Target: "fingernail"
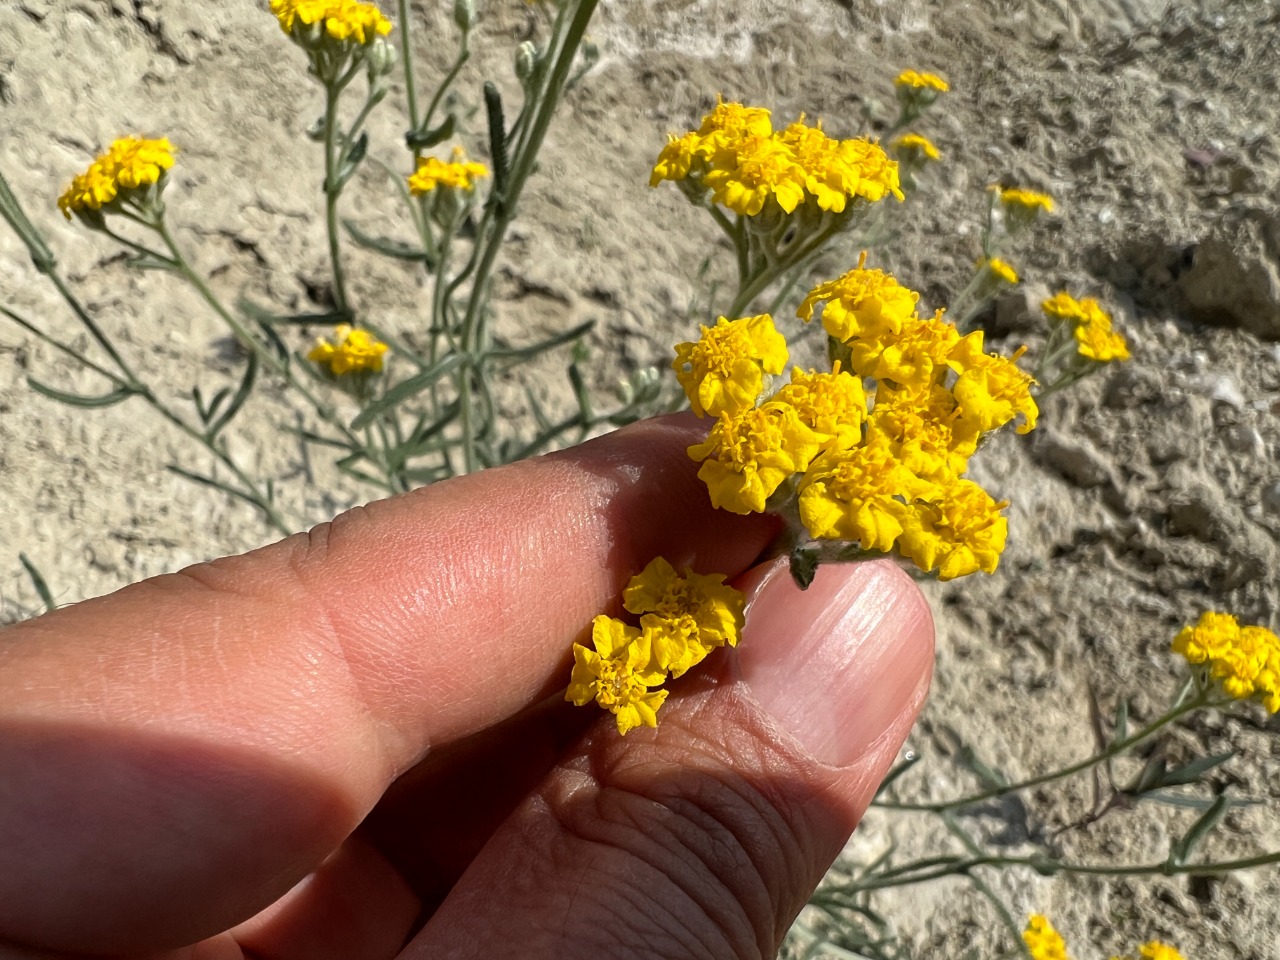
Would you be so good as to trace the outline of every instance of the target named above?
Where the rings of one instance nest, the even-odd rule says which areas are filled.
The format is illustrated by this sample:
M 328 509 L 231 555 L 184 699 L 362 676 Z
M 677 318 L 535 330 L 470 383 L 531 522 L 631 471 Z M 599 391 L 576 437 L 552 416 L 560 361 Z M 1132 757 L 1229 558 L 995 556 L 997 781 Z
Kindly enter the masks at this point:
M 910 578 L 886 561 L 823 566 L 809 589 L 802 591 L 794 583 L 784 562 L 756 571 L 754 584 L 748 581 L 749 602 L 746 625 L 738 651 L 740 675 L 763 710 L 820 762 L 841 767 L 854 763 L 885 736 L 913 719 L 931 675 L 933 655 L 933 624 L 926 601 Z

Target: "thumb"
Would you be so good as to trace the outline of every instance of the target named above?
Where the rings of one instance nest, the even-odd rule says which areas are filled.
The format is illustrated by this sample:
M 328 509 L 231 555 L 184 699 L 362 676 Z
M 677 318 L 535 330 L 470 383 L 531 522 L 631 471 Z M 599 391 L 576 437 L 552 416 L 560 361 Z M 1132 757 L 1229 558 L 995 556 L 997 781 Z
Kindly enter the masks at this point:
M 909 578 L 888 562 L 822 569 L 808 592 L 796 589 L 783 564 L 757 569 L 746 576 L 749 604 L 742 646 L 707 662 L 703 677 L 690 675 L 675 685 L 656 730 L 640 729 L 621 739 L 606 714 L 499 829 L 404 956 L 459 957 L 520 956 L 582 958 L 773 958 L 788 928 L 856 826 L 916 718 L 931 676 L 933 625 L 925 600 Z

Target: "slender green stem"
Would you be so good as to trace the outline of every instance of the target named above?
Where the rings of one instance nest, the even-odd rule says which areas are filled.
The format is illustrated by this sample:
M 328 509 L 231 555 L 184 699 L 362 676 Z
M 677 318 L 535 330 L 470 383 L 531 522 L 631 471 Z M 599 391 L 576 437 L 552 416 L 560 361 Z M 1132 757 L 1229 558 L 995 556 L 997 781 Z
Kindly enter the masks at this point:
M 337 417 L 333 409 L 313 393 L 276 354 L 256 336 L 232 313 L 221 302 L 198 273 L 192 269 L 163 221 L 154 227 L 169 250 L 179 272 L 197 291 L 205 301 L 231 329 L 241 343 L 256 353 L 261 361 L 285 379 L 312 407 L 320 418 L 333 427 L 355 448 L 360 446 L 360 441 Z
M 1176 705 L 1150 725 L 1122 740 L 1117 741 L 1105 750 L 1067 767 L 1011 784 L 986 790 L 957 799 L 940 803 L 906 803 L 875 800 L 873 805 L 886 809 L 920 811 L 939 813 L 957 809 L 1044 784 L 1082 772 L 1117 756 L 1154 735 L 1177 719 L 1204 706 L 1206 701 L 1203 695 Z
M 339 167 L 338 144 L 338 110 L 341 88 L 336 82 L 325 83 L 324 147 L 325 153 L 325 180 L 324 184 L 328 243 L 334 283 L 334 300 L 339 311 L 345 312 L 349 310 L 342 262 L 337 210 L 341 187 L 338 181 Z

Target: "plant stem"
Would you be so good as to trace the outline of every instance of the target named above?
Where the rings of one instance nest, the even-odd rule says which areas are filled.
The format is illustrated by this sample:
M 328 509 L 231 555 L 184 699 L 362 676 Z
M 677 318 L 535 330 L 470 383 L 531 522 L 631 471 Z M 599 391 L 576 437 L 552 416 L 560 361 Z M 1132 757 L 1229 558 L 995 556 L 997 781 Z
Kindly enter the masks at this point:
M 987 790 L 957 799 L 940 803 L 903 803 L 891 801 L 874 801 L 873 805 L 885 809 L 942 813 L 1037 786 L 1087 770 L 1117 756 L 1154 735 L 1180 717 L 1205 705 L 1204 697 L 1200 696 L 1175 706 L 1147 727 L 1122 740 L 1115 742 L 1106 750 L 1066 767 L 1012 784 Z
M 337 205 L 341 190 L 338 180 L 338 108 L 341 88 L 335 80 L 325 83 L 325 106 L 324 129 L 326 221 L 330 257 L 334 282 L 334 300 L 339 312 L 349 312 L 344 273 L 341 260 L 340 235 L 338 229 Z

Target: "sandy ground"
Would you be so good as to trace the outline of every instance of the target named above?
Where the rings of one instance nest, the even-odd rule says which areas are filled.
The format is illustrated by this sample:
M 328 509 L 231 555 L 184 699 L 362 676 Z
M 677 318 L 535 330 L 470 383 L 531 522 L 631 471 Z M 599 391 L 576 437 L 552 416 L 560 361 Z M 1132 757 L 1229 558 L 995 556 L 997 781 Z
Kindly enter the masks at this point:
M 936 690 L 909 747 L 927 756 L 899 793 L 941 799 L 975 784 L 954 760 L 962 743 L 1015 778 L 1091 751 L 1087 703 L 1131 696 L 1134 718 L 1154 717 L 1178 680 L 1167 642 L 1179 624 L 1211 607 L 1274 626 L 1280 590 L 1280 73 L 1280 5 L 1262 0 L 981 0 L 977 2 L 606 0 L 593 31 L 602 63 L 570 99 L 552 133 L 498 278 L 500 329 L 527 340 L 595 317 L 598 390 L 629 370 L 666 360 L 671 343 L 692 333 L 688 306 L 708 282 L 696 274 L 717 240 L 672 189 L 649 191 L 646 172 L 666 133 L 691 126 L 719 93 L 821 118 L 834 134 L 872 132 L 891 117 L 893 74 L 908 65 L 945 72 L 956 91 L 923 125 L 947 155 L 881 259 L 935 307 L 954 294 L 975 257 L 983 186 L 998 180 L 1052 191 L 1061 210 L 1016 257 L 1028 284 L 999 304 L 993 323 L 1005 348 L 1041 337 L 1029 304 L 1062 285 L 1110 303 L 1134 347 L 1135 362 L 1052 401 L 1032 438 L 1004 437 L 982 456 L 980 479 L 1011 500 L 1011 544 L 998 575 L 930 589 L 940 629 Z M 169 136 L 183 149 L 169 198 L 181 242 L 228 300 L 243 292 L 280 310 L 305 309 L 326 268 L 319 199 L 320 155 L 302 136 L 319 105 L 300 60 L 254 0 L 13 0 L 0 8 L 0 161 L 79 291 L 149 378 L 179 397 L 195 382 L 214 389 L 232 373 L 217 319 L 171 276 L 131 271 L 111 246 L 58 218 L 52 204 L 64 182 L 102 145 L 126 131 Z M 31 394 L 23 376 L 90 390 L 95 384 L 11 326 L 0 327 L 0 618 L 22 617 L 37 601 L 16 559 L 25 550 L 65 603 L 271 538 L 253 512 L 165 472 L 166 463 L 203 467 L 199 454 L 138 407 L 74 412 Z M 1274 958 L 1279 870 L 1212 880 L 1068 881 L 1012 872 L 989 877 L 1017 913 L 1049 912 L 1085 958 L 1106 956 L 1157 935 L 1199 958 Z M 1027 804 L 964 818 L 969 829 L 1015 853 L 1047 834 L 1066 857 L 1130 862 L 1159 860 L 1189 814 L 1146 805 L 1077 827 L 1090 802 L 1088 780 L 1029 795 Z M 1235 795 L 1266 802 L 1230 814 L 1208 853 L 1238 857 L 1280 847 L 1280 749 L 1276 725 L 1250 712 L 1204 716 L 1165 744 L 1172 760 L 1233 748 L 1241 754 L 1213 775 Z M 366 497 L 320 460 L 274 440 L 295 414 L 268 388 L 242 419 L 232 450 L 279 481 L 281 503 L 301 525 Z M 1007 945 L 987 905 L 958 883 L 899 892 L 878 901 L 918 956 L 990 957 Z M 355 301 L 391 327 L 411 328 L 423 285 L 410 267 L 353 254 Z M 63 334 L 75 325 L 9 233 L 0 233 L 0 302 Z M 484 0 L 479 55 L 462 79 L 468 97 L 493 74 L 514 94 L 507 53 L 529 25 L 523 4 Z M 848 854 L 867 860 L 893 842 L 920 852 L 946 842 L 927 820 L 872 812 Z M 407 229 L 386 181 L 370 166 L 352 188 L 347 214 L 390 235 Z M 415 2 L 424 61 L 439 70 L 449 49 L 448 3 Z M 374 154 L 400 166 L 396 96 L 373 122 Z M 569 402 L 555 364 L 537 370 L 534 385 L 552 404 Z

